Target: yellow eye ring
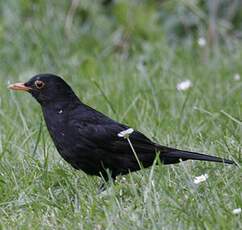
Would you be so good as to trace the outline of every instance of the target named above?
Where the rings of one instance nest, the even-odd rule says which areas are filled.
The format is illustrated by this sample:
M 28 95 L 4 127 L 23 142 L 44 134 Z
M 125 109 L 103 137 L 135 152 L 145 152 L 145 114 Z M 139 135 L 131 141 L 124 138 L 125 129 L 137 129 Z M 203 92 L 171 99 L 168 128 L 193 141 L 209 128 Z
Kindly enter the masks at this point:
M 35 84 L 36 88 L 41 89 L 45 86 L 43 85 L 45 85 L 43 81 L 37 80 L 36 79 Z

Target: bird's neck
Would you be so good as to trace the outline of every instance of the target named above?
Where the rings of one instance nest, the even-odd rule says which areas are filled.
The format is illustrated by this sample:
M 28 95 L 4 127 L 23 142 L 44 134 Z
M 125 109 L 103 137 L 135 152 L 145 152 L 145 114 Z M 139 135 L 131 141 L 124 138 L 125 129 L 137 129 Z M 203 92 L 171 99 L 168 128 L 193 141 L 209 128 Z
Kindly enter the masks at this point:
M 76 108 L 76 107 L 80 105 L 81 101 L 80 103 L 79 98 L 78 100 L 74 98 L 72 99 L 74 100 L 64 100 L 56 101 L 53 103 L 49 103 L 44 106 L 42 106 L 42 109 L 44 113 L 44 115 L 47 111 L 52 113 L 55 114 L 62 114 L 64 110 L 65 111 L 71 111 Z
M 68 123 L 68 119 L 73 110 L 82 102 L 79 101 L 61 101 L 61 102 L 45 105 L 47 106 L 42 106 L 42 109 L 45 121 L 49 132 L 55 143 L 56 139 L 57 138 L 64 138 L 65 132 L 65 128 Z

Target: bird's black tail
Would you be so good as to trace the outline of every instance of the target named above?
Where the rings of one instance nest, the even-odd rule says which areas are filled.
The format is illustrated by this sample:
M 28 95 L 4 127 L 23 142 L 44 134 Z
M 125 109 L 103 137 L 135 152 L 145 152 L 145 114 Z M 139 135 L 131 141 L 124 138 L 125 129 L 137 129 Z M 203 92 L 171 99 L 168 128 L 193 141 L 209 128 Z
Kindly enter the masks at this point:
M 180 161 L 193 160 L 207 161 L 224 163 L 229 164 L 234 164 L 236 163 L 232 160 L 225 159 L 218 157 L 213 156 L 199 153 L 194 152 L 186 151 L 176 149 L 168 148 L 165 152 L 162 146 L 161 148 L 160 155 L 160 157 L 161 161 L 165 164 L 170 164 L 179 163 Z

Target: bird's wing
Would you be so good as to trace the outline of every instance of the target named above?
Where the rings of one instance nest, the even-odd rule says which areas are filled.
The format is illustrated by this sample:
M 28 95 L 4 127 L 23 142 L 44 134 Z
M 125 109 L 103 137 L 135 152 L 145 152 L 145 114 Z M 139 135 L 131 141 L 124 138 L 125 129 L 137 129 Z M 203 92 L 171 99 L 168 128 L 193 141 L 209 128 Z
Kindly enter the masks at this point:
M 71 124 L 71 129 L 73 133 L 75 133 L 74 137 L 79 139 L 74 141 L 76 143 L 80 143 L 80 147 L 84 147 L 90 149 L 90 155 L 95 154 L 95 160 L 99 158 L 102 160 L 106 168 L 115 169 L 118 171 L 117 174 L 128 170 L 132 171 L 137 170 L 139 166 L 136 158 L 127 139 L 118 136 L 119 133 L 129 128 L 128 126 L 118 123 L 110 119 L 105 119 L 105 117 L 99 117 L 96 113 L 88 118 L 83 116 L 79 119 L 72 119 Z M 151 165 L 155 157 L 156 153 L 156 149 L 155 145 L 151 140 L 141 133 L 135 130 L 129 137 L 134 149 L 141 163 L 146 167 Z
M 108 146 L 104 146 L 115 149 L 115 145 L 120 145 L 129 146 L 127 140 L 124 140 L 124 138 L 118 136 L 119 133 L 130 128 L 126 125 L 117 122 L 108 117 L 101 113 L 87 106 L 84 111 L 78 111 L 82 108 L 79 107 L 79 110 L 75 111 L 75 113 L 70 117 L 68 126 L 75 132 L 76 132 L 80 135 L 77 135 L 94 143 L 92 144 L 98 146 L 99 148 L 101 144 L 108 144 Z M 134 145 L 140 144 L 144 144 L 148 145 L 153 144 L 152 141 L 143 134 L 135 130 L 130 136 L 130 140 L 132 141 Z
M 126 139 L 118 136 L 119 133 L 130 128 L 128 126 L 117 123 L 105 123 L 99 124 L 85 121 L 83 122 L 78 121 L 72 126 L 74 132 L 77 132 L 79 137 L 84 140 L 88 142 L 92 143 L 93 147 L 104 148 L 108 150 L 116 151 L 121 148 L 126 150 L 126 148 L 130 149 L 130 145 Z M 142 148 L 142 146 L 145 150 L 148 146 L 153 145 L 153 142 L 143 134 L 137 131 L 133 131 L 135 132 L 131 133 L 129 138 L 133 146 L 138 148 Z

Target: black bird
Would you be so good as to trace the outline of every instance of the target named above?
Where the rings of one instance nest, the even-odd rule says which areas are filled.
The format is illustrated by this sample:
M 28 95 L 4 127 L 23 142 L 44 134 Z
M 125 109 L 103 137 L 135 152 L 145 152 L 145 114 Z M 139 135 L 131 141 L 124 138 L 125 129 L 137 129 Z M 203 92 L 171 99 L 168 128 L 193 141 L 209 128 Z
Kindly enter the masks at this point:
M 10 89 L 28 92 L 40 103 L 48 130 L 58 151 L 62 157 L 76 169 L 80 169 L 90 175 L 102 176 L 107 182 L 109 179 L 109 174 L 113 180 L 119 175 L 139 170 L 142 167 L 146 168 L 152 165 L 158 153 L 160 161 L 166 164 L 173 164 L 188 160 L 195 160 L 219 162 L 230 164 L 234 164 L 234 161 L 199 153 L 181 150 L 160 145 L 152 141 L 143 134 L 138 131 L 134 131 L 129 138 L 136 153 L 135 155 L 127 139 L 118 136 L 119 132 L 129 129 L 129 127 L 115 121 L 98 111 L 82 103 L 70 87 L 61 77 L 51 74 L 40 74 L 33 77 L 26 83 L 17 83 L 9 86 Z

